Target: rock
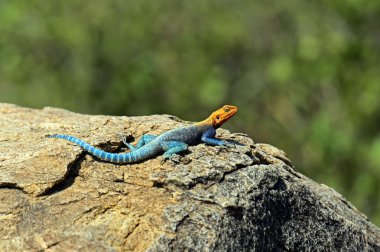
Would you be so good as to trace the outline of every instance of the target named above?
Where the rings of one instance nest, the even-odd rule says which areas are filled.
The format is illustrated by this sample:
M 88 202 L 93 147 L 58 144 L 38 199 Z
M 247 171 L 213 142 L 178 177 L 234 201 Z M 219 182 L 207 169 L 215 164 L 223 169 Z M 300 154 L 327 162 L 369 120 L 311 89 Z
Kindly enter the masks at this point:
M 89 155 L 79 147 L 64 140 L 45 138 L 47 134 L 60 133 L 74 135 L 102 149 L 113 152 L 123 151 L 118 133 L 130 133 L 137 138 L 146 133 L 157 134 L 188 123 L 171 116 L 114 117 L 82 115 L 59 109 L 47 108 L 40 110 L 23 108 L 7 104 L 0 105 L 0 251 L 234 251 L 380 251 L 380 230 L 339 194 L 329 187 L 314 182 L 296 171 L 283 152 L 270 145 L 256 144 L 244 134 L 232 134 L 225 130 L 218 130 L 218 136 L 241 144 L 234 147 L 214 147 L 201 144 L 191 147 L 187 153 L 175 156 L 169 161 L 162 163 L 162 157 L 157 157 L 137 164 L 119 165 L 103 162 Z

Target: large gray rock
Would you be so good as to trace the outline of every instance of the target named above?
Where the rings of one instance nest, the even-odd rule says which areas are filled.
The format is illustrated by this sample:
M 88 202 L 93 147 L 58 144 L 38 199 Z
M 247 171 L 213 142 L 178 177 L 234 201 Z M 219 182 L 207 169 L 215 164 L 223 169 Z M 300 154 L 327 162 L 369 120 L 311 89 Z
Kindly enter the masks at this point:
M 191 147 L 187 153 L 162 164 L 161 157 L 130 165 L 117 165 L 103 162 L 87 154 L 79 147 L 64 140 L 44 138 L 46 134 L 61 133 L 74 135 L 107 151 L 120 152 L 122 145 L 117 133 L 128 132 L 137 137 L 145 133 L 158 134 L 167 130 L 187 123 L 171 116 L 119 117 L 81 115 L 58 109 L 49 108 L 34 110 L 0 103 L 0 251 L 180 251 L 380 251 L 380 230 L 339 194 L 329 187 L 319 184 L 296 172 L 283 152 L 269 145 L 255 143 L 243 134 L 231 134 L 225 130 L 217 130 L 220 137 L 244 144 L 229 148 L 207 146 L 203 144 Z

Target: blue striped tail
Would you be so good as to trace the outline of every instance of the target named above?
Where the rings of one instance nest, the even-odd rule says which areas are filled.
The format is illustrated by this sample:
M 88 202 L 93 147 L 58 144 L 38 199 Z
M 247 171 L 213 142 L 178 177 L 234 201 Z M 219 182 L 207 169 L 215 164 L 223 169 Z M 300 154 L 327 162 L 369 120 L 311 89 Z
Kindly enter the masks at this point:
M 96 157 L 102 160 L 111 162 L 116 163 L 130 163 L 134 162 L 139 161 L 139 159 L 137 153 L 120 153 L 122 154 L 106 152 L 95 147 L 78 138 L 69 135 L 57 134 L 52 134 L 54 135 L 49 135 L 46 137 L 51 138 L 55 138 L 64 139 L 68 141 L 72 142 L 78 145 L 88 152 L 92 154 Z

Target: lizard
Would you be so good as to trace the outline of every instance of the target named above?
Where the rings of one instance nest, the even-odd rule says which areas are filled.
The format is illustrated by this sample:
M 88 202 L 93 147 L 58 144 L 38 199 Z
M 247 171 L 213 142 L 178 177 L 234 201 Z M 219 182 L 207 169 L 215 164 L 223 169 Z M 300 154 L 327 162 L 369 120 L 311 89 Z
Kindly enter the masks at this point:
M 228 146 L 232 144 L 227 141 L 216 138 L 216 129 L 218 128 L 235 114 L 238 110 L 237 106 L 226 105 L 221 108 L 213 112 L 209 117 L 202 121 L 190 125 L 177 128 L 167 131 L 159 135 L 146 134 L 142 135 L 136 145 L 129 144 L 126 137 L 122 135 L 122 142 L 132 151 L 124 153 L 110 153 L 97 148 L 76 137 L 68 135 L 60 134 L 47 135 L 48 138 L 56 138 L 63 139 L 75 143 L 94 156 L 104 161 L 115 163 L 122 163 L 127 164 L 142 161 L 156 156 L 163 153 L 163 159 L 166 160 L 170 158 L 173 154 L 179 153 L 187 150 L 189 145 L 196 145 L 202 142 L 209 145 L 220 146 Z

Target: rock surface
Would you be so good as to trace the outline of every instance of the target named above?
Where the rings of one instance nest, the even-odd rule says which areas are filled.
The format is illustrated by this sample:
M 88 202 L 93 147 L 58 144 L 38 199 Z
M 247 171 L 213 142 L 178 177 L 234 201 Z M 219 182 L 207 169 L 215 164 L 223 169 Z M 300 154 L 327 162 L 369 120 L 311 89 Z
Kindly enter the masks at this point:
M 146 133 L 158 134 L 167 130 L 188 123 L 171 116 L 116 117 L 83 115 L 49 107 L 39 110 L 25 108 L 0 103 L 0 251 L 210 251 L 380 251 L 380 230 L 352 205 L 331 188 L 314 182 L 293 169 L 292 165 L 283 152 L 269 145 L 255 143 L 244 134 L 231 134 L 225 130 L 218 130 L 219 137 L 245 144 L 229 148 L 214 147 L 201 144 L 190 148 L 188 152 L 163 164 L 161 157 L 130 165 L 117 165 L 103 162 L 87 154 L 79 147 L 64 140 L 44 138 L 46 134 L 61 133 L 77 136 L 98 147 L 111 152 L 123 152 L 118 133 L 130 133 L 137 138 Z

